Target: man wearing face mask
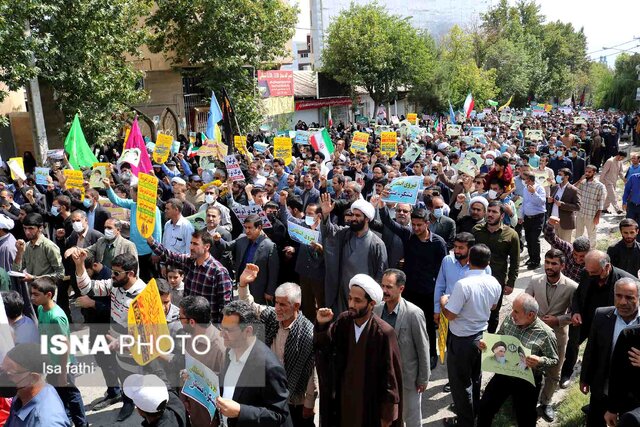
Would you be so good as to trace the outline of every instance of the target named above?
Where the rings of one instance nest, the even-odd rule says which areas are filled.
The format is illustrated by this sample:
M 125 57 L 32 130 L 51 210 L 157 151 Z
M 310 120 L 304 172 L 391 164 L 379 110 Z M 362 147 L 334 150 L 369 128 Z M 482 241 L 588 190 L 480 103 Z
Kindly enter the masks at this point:
M 90 229 L 95 230 L 103 234 L 105 229 L 105 221 L 111 217 L 111 213 L 102 207 L 99 202 L 99 195 L 98 191 L 94 189 L 91 189 L 86 192 L 82 210 L 86 211 L 89 227 Z
M 16 393 L 11 405 L 10 413 L 5 425 L 8 427 L 13 426 L 35 426 L 46 425 L 54 427 L 72 427 L 61 399 L 53 386 L 46 383 L 42 367 L 49 362 L 41 353 L 39 344 L 20 344 L 8 351 L 3 361 L 1 368 L 3 373 L 0 385 L 4 387 L 16 388 Z
M 137 257 L 137 252 L 135 244 L 121 236 L 122 223 L 118 220 L 111 218 L 105 222 L 105 231 L 104 236 L 100 238 L 93 244 L 85 248 L 85 251 L 98 262 L 108 268 L 111 268 L 111 263 L 114 258 L 121 254 L 127 253 Z M 65 257 L 72 256 L 75 251 L 72 247 L 65 253 Z
M 565 388 L 569 386 L 572 373 L 578 357 L 578 351 L 580 344 L 586 340 L 589 335 L 596 308 L 614 305 L 614 283 L 623 277 L 634 278 L 634 276 L 612 265 L 607 254 L 598 250 L 591 250 L 585 258 L 585 269 L 580 280 L 579 285 L 572 299 L 571 308 L 572 317 L 565 359 L 562 369 L 560 387 Z
M 220 190 L 216 186 L 210 185 L 212 186 L 207 187 L 204 193 L 204 203 L 200 206 L 199 211 L 207 211 L 210 207 L 214 207 L 218 208 L 220 212 L 219 225 L 223 228 L 228 232 L 231 232 L 232 228 L 232 224 L 230 214 L 230 209 L 219 202 L 218 199 Z
M 456 226 L 455 221 L 445 215 L 445 204 L 442 196 L 432 196 L 430 199 L 430 204 L 427 206 L 429 214 L 429 227 L 430 231 L 436 234 L 444 239 L 447 247 L 447 251 L 453 249 L 453 243 L 456 233 Z
M 583 176 L 585 172 L 586 163 L 584 158 L 583 158 L 578 155 L 579 151 L 578 147 L 572 147 L 570 154 L 570 159 L 572 163 L 573 167 L 573 172 L 571 180 L 571 184 L 575 184 L 579 178 Z
M 556 156 L 550 160 L 549 167 L 554 171 L 554 175 L 558 175 L 559 171 L 564 168 L 569 169 L 573 174 L 573 164 L 570 159 L 565 156 L 565 147 L 558 147 L 556 152 Z
M 86 213 L 80 210 L 76 210 L 71 215 L 71 219 L 73 231 L 67 238 L 56 236 L 56 243 L 60 249 L 60 253 L 63 254 L 71 247 L 85 248 L 94 244 L 104 235 L 96 230 L 89 229 Z M 73 288 L 77 297 L 80 293 L 73 277 L 74 267 L 72 259 L 66 258 L 63 262 L 65 270 L 65 275 L 70 277 L 69 281 L 65 280 L 58 286 L 57 301 L 58 305 L 63 309 L 68 318 L 70 323 L 72 323 L 71 314 L 69 304 L 69 285 Z
M 96 296 L 110 296 L 112 300 L 109 336 L 115 339 L 111 342 L 112 351 L 116 351 L 116 357 L 118 364 L 118 370 L 117 375 L 121 385 L 129 375 L 140 373 L 140 368 L 131 355 L 125 351 L 119 351 L 117 346 L 120 334 L 128 334 L 128 313 L 131 302 L 146 287 L 146 283 L 138 277 L 138 261 L 136 257 L 127 253 L 116 256 L 111 263 L 112 275 L 111 279 L 103 280 L 91 280 L 85 268 L 85 260 L 87 256 L 85 251 L 77 251 L 72 255 L 76 268 L 76 278 L 80 291 L 84 296 L 92 292 Z M 117 421 L 122 421 L 128 418 L 134 411 L 133 401 L 124 394 L 122 398 L 124 403 L 117 417 Z M 118 384 L 107 384 L 107 386 L 118 386 Z

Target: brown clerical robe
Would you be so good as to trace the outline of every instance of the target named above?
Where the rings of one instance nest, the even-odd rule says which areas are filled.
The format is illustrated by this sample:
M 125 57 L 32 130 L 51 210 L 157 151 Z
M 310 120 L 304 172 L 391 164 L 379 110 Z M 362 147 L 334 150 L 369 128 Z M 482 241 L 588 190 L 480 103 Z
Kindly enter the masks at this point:
M 357 344 L 355 340 L 354 320 L 348 316 L 348 312 L 344 312 L 331 324 L 315 325 L 314 344 L 316 351 L 316 364 L 319 382 L 320 398 L 320 425 L 348 427 L 365 426 L 380 426 L 380 420 L 393 421 L 391 425 L 395 427 L 402 427 L 402 374 L 400 353 L 394 329 L 374 313 L 365 327 Z

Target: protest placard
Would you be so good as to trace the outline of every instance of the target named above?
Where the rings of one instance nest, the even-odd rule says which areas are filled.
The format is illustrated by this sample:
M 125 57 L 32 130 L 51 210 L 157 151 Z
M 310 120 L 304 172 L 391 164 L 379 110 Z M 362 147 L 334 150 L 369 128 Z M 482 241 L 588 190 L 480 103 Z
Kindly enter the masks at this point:
M 485 130 L 484 127 L 480 126 L 475 126 L 470 128 L 470 134 L 475 137 L 482 136 L 486 135 L 485 134 Z
M 102 207 L 110 213 L 112 218 L 116 220 L 129 222 L 130 218 L 130 211 L 127 209 L 118 206 L 114 204 L 108 199 L 104 198 L 100 198 L 99 203 Z
M 167 324 L 163 306 L 155 279 L 152 278 L 141 292 L 131 301 L 128 312 L 128 324 L 129 334 L 134 338 L 134 345 L 130 348 L 130 352 L 133 358 L 139 365 L 144 366 L 156 358 L 162 353 L 167 354 L 172 347 L 172 343 Z M 138 345 L 141 343 L 145 344 L 150 343 L 152 345 Z M 160 339 L 163 335 L 166 339 Z
M 263 153 L 269 148 L 269 144 L 261 142 L 255 142 L 253 145 L 254 149 L 259 153 Z
M 539 141 L 543 140 L 543 131 L 539 129 L 527 129 L 525 132 L 525 139 L 527 139 L 533 141 Z
M 189 221 L 196 231 L 204 229 L 206 226 L 206 211 L 200 211 L 195 214 L 187 217 L 185 218 Z
M 295 141 L 293 141 L 297 144 L 304 145 L 310 145 L 309 139 L 310 139 L 311 134 L 309 131 L 297 130 L 295 133 Z
M 154 176 L 144 173 L 139 173 L 138 178 L 138 185 L 136 219 L 138 230 L 143 237 L 147 238 L 152 235 L 155 225 L 158 179 Z
M 386 155 L 391 156 L 395 155 L 397 148 L 397 132 L 381 132 L 381 147 L 380 147 L 382 154 Z
M 502 113 L 500 116 L 500 122 L 507 123 L 508 123 L 511 121 L 511 117 L 512 117 L 511 113 Z
M 141 152 L 139 148 L 130 148 L 123 150 L 123 151 L 121 156 L 116 163 L 119 165 L 125 162 L 137 167 L 139 165 Z
M 238 152 L 242 153 L 242 154 L 246 153 L 247 149 L 246 144 L 246 136 L 242 136 L 236 135 L 234 137 L 234 145 Z
M 247 206 L 238 204 L 235 205 L 230 208 L 234 213 L 241 224 L 243 224 L 246 217 L 251 214 L 255 214 L 259 215 L 262 220 L 263 224 L 263 228 L 271 228 L 272 226 L 265 213 L 261 207 L 257 205 L 251 205 Z
M 407 116 L 407 120 L 413 124 L 416 124 L 417 120 L 417 113 L 408 113 Z
M 461 125 L 447 124 L 446 127 L 446 135 L 449 136 L 460 136 L 461 134 Z
M 165 163 L 167 160 L 171 150 L 173 143 L 173 137 L 170 135 L 159 133 L 157 136 L 153 153 L 153 160 L 158 163 Z
M 66 185 L 68 189 L 76 189 L 80 190 L 81 196 L 80 200 L 84 202 L 85 192 L 83 172 L 79 170 L 74 170 L 66 169 L 62 172 L 66 178 Z
M 573 123 L 576 125 L 580 125 L 585 124 L 586 126 L 587 122 L 586 119 L 583 117 L 574 117 L 573 119 Z
M 240 165 L 237 159 L 234 155 L 229 155 L 225 157 L 225 161 L 228 177 L 233 181 L 242 181 L 246 179 L 240 167 Z
M 481 363 L 482 371 L 488 372 L 492 372 L 525 380 L 535 385 L 532 369 L 526 366 L 526 357 L 531 356 L 531 350 L 523 346 L 519 339 L 513 336 L 484 333 L 483 340 L 487 348 L 483 351 Z
M 291 238 L 299 243 L 306 245 L 309 245 L 313 242 L 319 242 L 319 231 L 310 229 L 292 222 L 288 221 L 287 225 L 289 234 Z
M 540 185 L 544 187 L 548 187 L 550 186 L 549 177 L 548 173 L 545 171 L 534 170 L 533 173 L 535 177 L 536 182 Z
M 46 185 L 48 184 L 47 179 L 50 175 L 50 168 L 42 167 L 36 167 L 35 170 L 35 178 L 36 184 L 41 185 Z
M 369 134 L 365 132 L 354 132 L 350 147 L 350 151 L 353 153 L 362 152 L 367 152 L 367 147 L 369 139 Z
M 183 387 L 181 393 L 189 397 L 199 404 L 206 408 L 212 420 L 216 411 L 216 400 L 219 395 L 219 378 L 212 370 L 189 354 L 190 353 L 186 353 L 185 358 L 185 365 L 188 378 Z
M 15 157 L 10 159 L 6 162 L 10 169 L 11 177 L 13 180 L 17 180 L 18 178 L 22 180 L 26 180 L 26 175 L 24 171 L 24 161 L 22 157 Z
M 407 149 L 403 154 L 402 159 L 405 161 L 410 162 L 414 162 L 421 154 L 423 149 L 421 145 L 416 143 L 411 143 Z
M 386 202 L 401 203 L 408 203 L 412 205 L 416 203 L 417 197 L 423 183 L 423 176 L 407 176 L 403 177 L 395 178 L 388 187 L 389 191 L 389 197 L 381 199 Z
M 63 160 L 64 158 L 64 149 L 50 149 L 52 150 L 48 150 L 46 156 L 47 160 Z
M 510 126 L 510 130 L 515 130 L 519 129 L 522 124 L 522 121 L 516 121 Z
M 104 188 L 104 184 L 103 184 L 102 180 L 108 176 L 107 168 L 110 168 L 110 164 L 100 163 L 94 163 L 91 174 L 89 179 L 89 183 L 91 188 Z
M 274 158 L 279 158 L 283 159 L 286 165 L 291 164 L 292 160 L 292 145 L 291 138 L 287 137 L 274 137 L 274 150 L 273 154 Z

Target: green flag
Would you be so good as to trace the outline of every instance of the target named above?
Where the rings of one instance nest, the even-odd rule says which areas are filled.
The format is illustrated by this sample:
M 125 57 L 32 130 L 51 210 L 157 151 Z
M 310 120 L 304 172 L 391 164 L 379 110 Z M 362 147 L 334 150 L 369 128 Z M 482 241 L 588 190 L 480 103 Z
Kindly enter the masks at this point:
M 486 100 L 487 104 L 493 107 L 497 107 L 498 103 L 497 101 L 490 100 Z
M 82 131 L 78 115 L 76 114 L 69 132 L 65 140 L 64 148 L 68 156 L 69 163 L 77 170 L 83 167 L 92 167 L 94 163 L 97 163 L 98 161 L 88 144 Z

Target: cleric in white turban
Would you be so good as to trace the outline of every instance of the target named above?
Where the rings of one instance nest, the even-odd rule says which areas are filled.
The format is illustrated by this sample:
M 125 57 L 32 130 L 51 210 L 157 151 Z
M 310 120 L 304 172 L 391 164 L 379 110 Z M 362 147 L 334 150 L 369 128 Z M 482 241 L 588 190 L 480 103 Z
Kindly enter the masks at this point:
M 12 264 L 16 255 L 16 239 L 9 231 L 13 229 L 15 224 L 13 220 L 4 214 L 0 214 L 0 267 L 8 272 L 12 270 Z
M 349 281 L 349 290 L 354 286 L 358 286 L 362 288 L 369 297 L 377 304 L 381 303 L 383 296 L 383 292 L 381 286 L 374 279 L 369 276 L 365 274 L 357 274 Z

